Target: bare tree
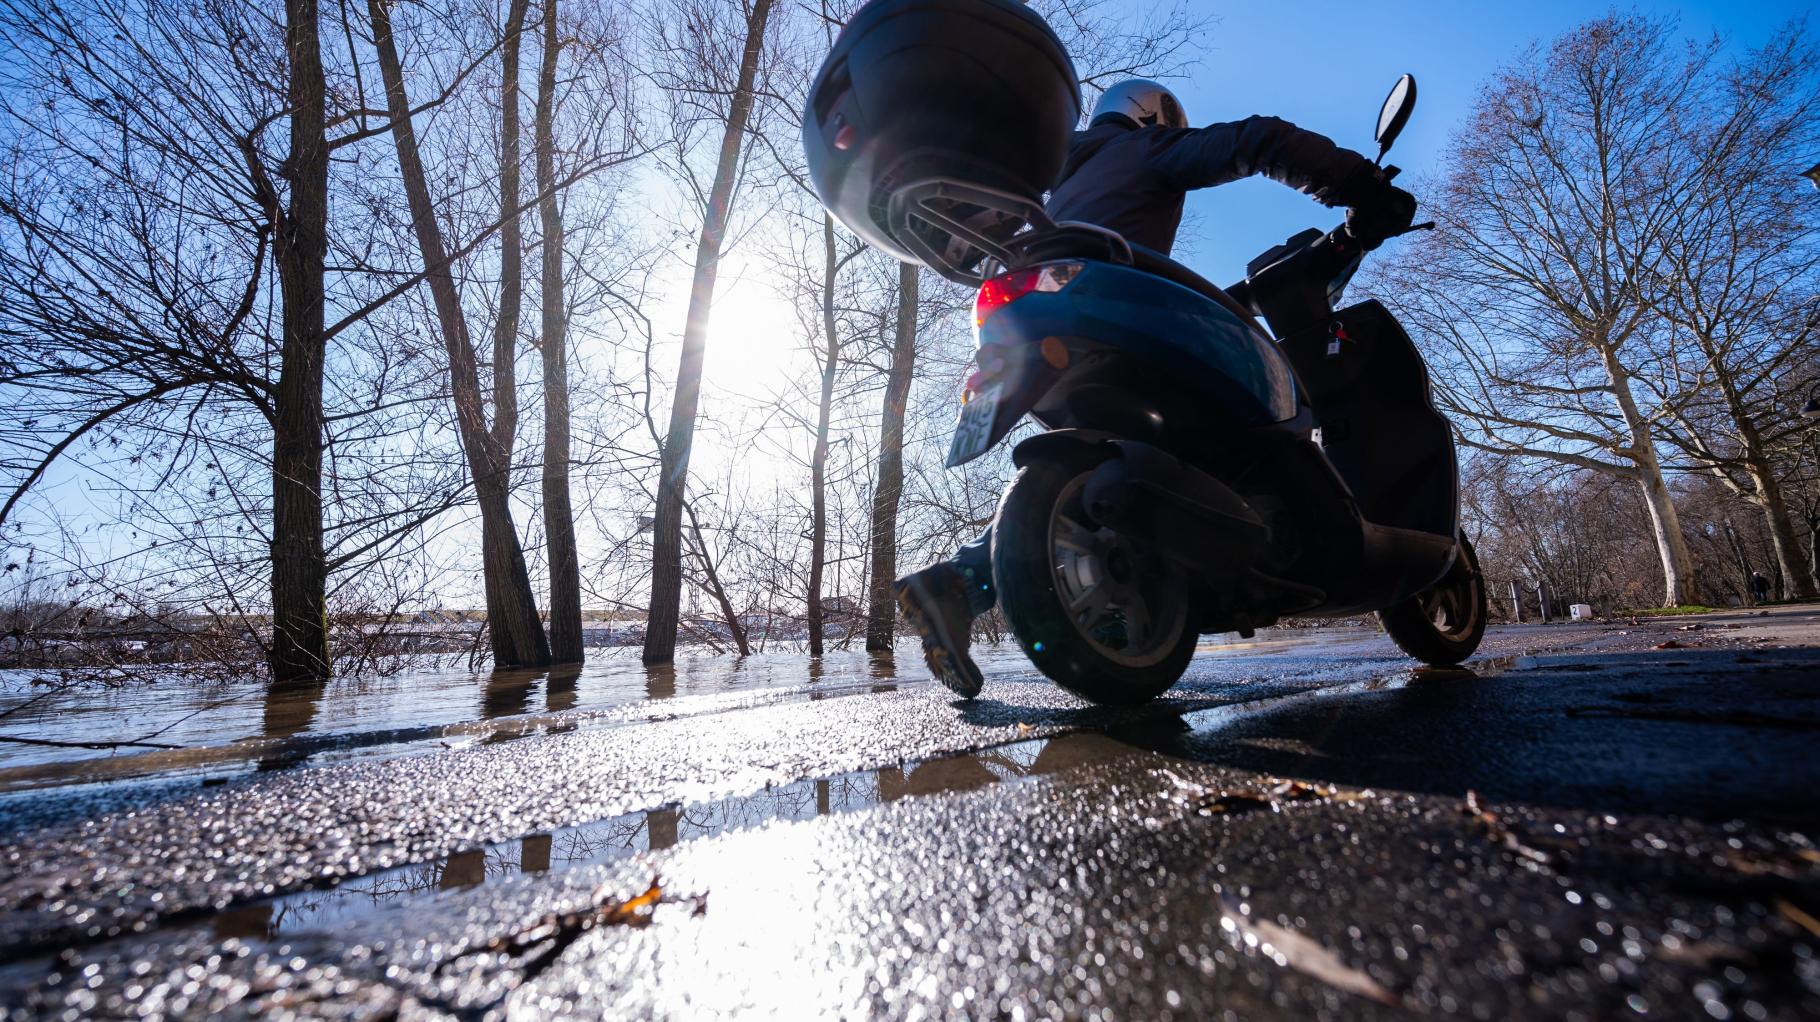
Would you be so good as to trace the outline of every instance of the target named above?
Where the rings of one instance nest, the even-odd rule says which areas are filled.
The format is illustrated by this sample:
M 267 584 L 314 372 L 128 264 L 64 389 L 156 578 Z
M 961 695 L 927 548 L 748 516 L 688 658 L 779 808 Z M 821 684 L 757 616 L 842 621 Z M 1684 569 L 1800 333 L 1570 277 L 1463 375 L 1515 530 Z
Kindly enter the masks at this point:
M 550 650 L 539 616 L 509 504 L 509 462 L 488 428 L 475 355 L 413 127 L 411 110 L 386 0 L 368 0 L 368 10 L 385 90 L 390 125 L 412 222 L 443 339 L 456 417 L 478 500 L 482 523 L 482 552 L 488 578 L 488 621 L 496 666 L 540 666 L 550 663 Z
M 540 344 L 543 364 L 544 432 L 542 479 L 543 512 L 550 587 L 550 646 L 557 663 L 577 663 L 584 659 L 580 595 L 579 560 L 570 495 L 571 427 L 564 273 L 565 232 L 558 197 L 554 129 L 558 65 L 561 52 L 558 0 L 545 0 L 543 46 L 536 111 L 536 168 L 541 196 L 539 205 L 542 227 L 542 312 Z
M 1658 315 L 1652 302 L 1664 236 L 1688 195 L 1673 167 L 1683 156 L 1673 120 L 1698 92 L 1716 51 L 1710 44 L 1686 55 L 1676 47 L 1671 25 L 1629 15 L 1591 21 L 1500 74 L 1487 86 L 1451 149 L 1438 187 L 1421 189 L 1442 229 L 1405 248 L 1394 288 L 1405 298 L 1406 314 L 1439 371 L 1439 398 L 1470 448 L 1553 461 L 1634 481 L 1644 494 L 1663 571 L 1665 604 L 1690 603 L 1696 599 L 1695 571 L 1657 448 L 1663 437 L 1661 408 L 1647 405 L 1636 377 L 1652 357 Z
M 877 469 L 871 516 L 871 550 L 866 649 L 876 652 L 891 650 L 894 637 L 896 610 L 891 588 L 898 571 L 898 519 L 904 481 L 904 432 L 906 408 L 916 363 L 919 288 L 916 264 L 900 264 L 894 333 L 880 416 Z
M 1797 414 L 1804 394 L 1789 385 L 1801 376 L 1791 373 L 1820 336 L 1820 211 L 1795 176 L 1820 145 L 1819 55 L 1798 28 L 1790 28 L 1764 48 L 1707 77 L 1705 89 L 1677 123 L 1684 154 L 1674 168 L 1687 182 L 1665 235 L 1655 307 L 1673 327 L 1664 333 L 1659 371 L 1646 377 L 1669 416 L 1665 437 L 1698 467 L 1759 509 L 1773 543 L 1778 571 L 1798 596 L 1815 596 L 1815 579 L 1801 550 L 1782 490 L 1783 454 L 1807 425 Z
M 753 0 L 741 6 L 740 30 L 733 35 L 739 54 L 735 79 L 726 83 L 722 49 L 713 37 L 721 19 L 712 17 L 712 0 L 702 0 L 681 13 L 693 40 L 670 47 L 677 66 L 667 77 L 669 90 L 693 95 L 692 103 L 706 104 L 712 96 L 725 96 L 723 129 L 711 184 L 702 198 L 702 226 L 696 245 L 693 275 L 668 429 L 661 452 L 652 544 L 651 594 L 643 656 L 646 663 L 666 663 L 673 660 L 682 585 L 682 521 L 690 458 L 699 406 L 708 324 L 747 125 L 755 103 L 755 86 L 774 0 Z

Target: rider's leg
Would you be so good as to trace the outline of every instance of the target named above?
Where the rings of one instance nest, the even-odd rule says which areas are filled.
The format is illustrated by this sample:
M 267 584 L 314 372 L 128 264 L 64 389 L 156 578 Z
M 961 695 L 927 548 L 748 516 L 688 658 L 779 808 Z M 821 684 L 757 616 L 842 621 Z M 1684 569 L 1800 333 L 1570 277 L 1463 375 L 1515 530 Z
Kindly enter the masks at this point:
M 983 685 L 983 676 L 968 654 L 972 619 L 992 608 L 996 598 L 991 583 L 991 530 L 960 548 L 954 556 L 898 580 L 893 586 L 897 601 L 908 623 L 921 639 L 926 662 L 938 680 L 964 698 L 973 698 Z

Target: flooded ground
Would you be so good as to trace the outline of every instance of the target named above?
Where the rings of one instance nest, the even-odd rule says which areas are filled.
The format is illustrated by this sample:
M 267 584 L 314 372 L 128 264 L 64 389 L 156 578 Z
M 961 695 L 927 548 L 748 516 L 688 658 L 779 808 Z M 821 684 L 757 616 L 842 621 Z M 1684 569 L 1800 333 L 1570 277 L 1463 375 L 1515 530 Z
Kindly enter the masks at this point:
M 891 658 L 839 651 L 813 661 L 797 653 L 685 657 L 669 668 L 647 669 L 634 649 L 596 650 L 582 668 L 530 671 L 419 670 L 378 677 L 333 680 L 327 686 L 189 685 L 179 677 L 118 688 L 81 688 L 45 697 L 25 671 L 0 672 L 0 794 L 61 780 L 75 782 L 247 759 L 334 755 L 427 741 L 473 741 L 525 733 L 545 726 L 544 716 L 662 703 L 677 699 L 738 694 L 837 693 L 896 681 L 900 669 L 916 682 L 925 678 L 916 646 L 906 643 Z M 1209 637 L 1200 653 L 1209 658 L 1284 655 L 1388 648 L 1382 634 L 1362 629 L 1269 630 L 1248 641 L 1234 635 Z M 1031 672 L 1018 649 L 1006 644 L 976 650 L 983 669 L 995 674 Z M 516 726 L 460 727 L 514 719 Z

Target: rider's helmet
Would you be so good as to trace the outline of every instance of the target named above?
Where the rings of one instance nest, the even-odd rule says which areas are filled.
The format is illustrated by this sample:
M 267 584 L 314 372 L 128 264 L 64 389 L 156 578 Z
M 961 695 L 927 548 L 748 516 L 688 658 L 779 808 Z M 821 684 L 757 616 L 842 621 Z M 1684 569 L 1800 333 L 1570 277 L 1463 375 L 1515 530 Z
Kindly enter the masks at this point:
M 1091 124 L 1099 124 L 1103 119 L 1116 116 L 1133 122 L 1140 127 L 1159 126 L 1174 128 L 1184 128 L 1190 126 L 1186 114 L 1179 100 L 1168 88 L 1154 81 L 1145 79 L 1129 79 L 1111 87 L 1104 92 L 1093 109 Z

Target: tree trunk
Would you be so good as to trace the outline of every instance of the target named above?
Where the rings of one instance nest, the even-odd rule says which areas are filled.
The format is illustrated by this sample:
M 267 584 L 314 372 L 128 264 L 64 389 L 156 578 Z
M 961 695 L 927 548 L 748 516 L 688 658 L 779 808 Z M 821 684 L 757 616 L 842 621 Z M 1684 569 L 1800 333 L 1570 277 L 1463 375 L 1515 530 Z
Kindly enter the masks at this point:
M 907 263 L 900 265 L 898 310 L 891 368 L 886 383 L 882 409 L 877 481 L 874 493 L 871 526 L 871 560 L 866 647 L 869 651 L 887 651 L 892 648 L 896 613 L 891 587 L 897 572 L 897 521 L 903 486 L 903 445 L 905 413 L 915 365 L 919 282 L 917 265 Z
M 824 266 L 821 310 L 824 333 L 824 350 L 814 448 L 811 461 L 812 489 L 811 559 L 807 598 L 807 624 L 810 656 L 820 657 L 823 652 L 824 616 L 822 602 L 822 588 L 826 559 L 826 464 L 828 455 L 832 401 L 840 351 L 834 308 L 834 291 L 838 269 L 832 216 L 823 214 Z
M 367 0 L 401 176 L 446 351 L 459 432 L 474 483 L 481 516 L 484 572 L 494 581 L 489 602 L 489 622 L 495 667 L 548 665 L 550 656 L 509 505 L 506 464 L 487 429 L 475 355 L 435 214 L 410 115 L 410 108 L 385 0 Z
M 500 267 L 501 279 L 499 305 L 493 340 L 493 437 L 500 456 L 509 465 L 513 454 L 518 415 L 515 367 L 517 342 L 521 316 L 523 279 L 520 213 L 520 153 L 519 80 L 521 44 L 529 0 L 512 0 L 504 29 L 502 55 L 500 179 L 501 241 Z
M 1756 501 L 1763 511 L 1781 573 L 1796 597 L 1807 598 L 1816 596 L 1816 578 L 1804 561 L 1780 483 L 1766 458 L 1747 456 L 1747 465 L 1756 489 Z
M 274 628 L 269 663 L 274 683 L 326 680 L 330 672 L 325 601 L 326 572 L 321 495 L 322 408 L 329 157 L 326 136 L 326 88 L 321 57 L 318 0 L 286 0 L 291 140 L 287 164 L 291 174 L 290 207 L 275 217 L 274 253 L 279 280 L 283 334 L 280 371 L 273 402 L 273 512 L 271 596 Z
M 553 120 L 560 41 L 558 35 L 558 0 L 545 0 L 543 50 L 536 110 L 535 144 L 543 242 L 541 275 L 542 297 L 541 338 L 544 398 L 544 438 L 542 478 L 543 511 L 550 581 L 549 612 L 551 653 L 556 663 L 580 663 L 584 659 L 578 557 L 570 495 L 570 397 L 567 373 L 564 255 L 565 235 L 557 193 Z
M 1625 420 L 1631 443 L 1630 455 L 1637 469 L 1637 475 L 1652 525 L 1652 530 L 1664 572 L 1665 592 L 1664 607 L 1696 603 L 1697 595 L 1692 557 L 1681 529 L 1672 496 L 1664 477 L 1650 428 L 1637 406 L 1632 393 L 1629 375 L 1618 362 L 1616 351 L 1601 343 L 1598 348 L 1615 399 Z
M 500 296 L 493 341 L 493 391 L 494 403 L 493 440 L 508 474 L 507 487 L 515 440 L 518 415 L 516 383 L 516 342 L 522 310 L 522 235 L 518 210 L 520 202 L 520 169 L 519 72 L 523 27 L 529 0 L 512 0 L 502 40 L 500 196 L 501 217 Z M 500 578 L 491 572 L 482 572 L 489 630 L 509 613 Z M 493 642 L 497 661 L 500 643 Z
M 680 608 L 682 577 L 681 521 L 695 421 L 698 410 L 707 329 L 744 132 L 754 101 L 753 88 L 767 23 L 774 0 L 755 0 L 748 22 L 736 87 L 730 101 L 728 116 L 698 243 L 669 427 L 661 455 L 654 520 L 651 595 L 643 657 L 647 664 L 667 663 L 673 659 Z

